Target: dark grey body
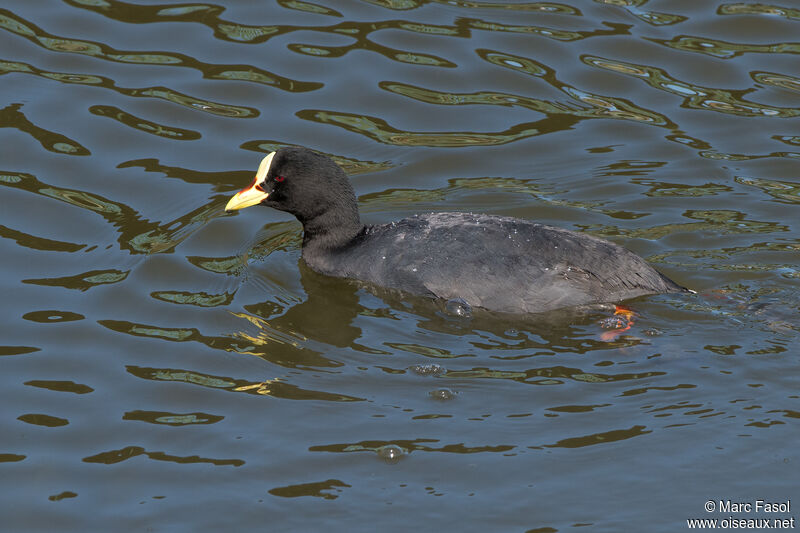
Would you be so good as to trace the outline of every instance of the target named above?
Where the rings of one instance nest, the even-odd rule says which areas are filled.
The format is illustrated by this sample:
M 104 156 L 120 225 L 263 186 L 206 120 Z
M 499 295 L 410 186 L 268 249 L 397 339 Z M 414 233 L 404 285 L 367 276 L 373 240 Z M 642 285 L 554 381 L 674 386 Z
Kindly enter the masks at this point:
M 360 280 L 411 293 L 448 299 L 461 298 L 471 305 L 495 311 L 517 313 L 537 313 L 565 307 L 619 301 L 647 294 L 678 292 L 686 290 L 659 273 L 640 257 L 616 244 L 588 235 L 514 218 L 464 213 L 434 213 L 412 217 L 383 225 L 366 226 L 346 244 L 331 248 L 316 246 L 311 241 L 304 246 L 303 257 L 310 268 L 323 274 Z
M 686 290 L 660 274 L 635 254 L 613 243 L 584 234 L 513 218 L 462 213 L 435 213 L 417 216 L 382 225 L 366 226 L 360 222 L 356 197 L 345 172 L 329 157 L 301 147 L 285 147 L 264 158 L 252 185 L 231 198 L 226 208 L 234 210 L 257 203 L 292 213 L 303 225 L 303 258 L 310 268 L 322 274 L 353 279 L 414 294 L 449 299 L 461 298 L 472 306 L 508 313 L 540 313 L 559 308 L 620 301 L 643 295 Z

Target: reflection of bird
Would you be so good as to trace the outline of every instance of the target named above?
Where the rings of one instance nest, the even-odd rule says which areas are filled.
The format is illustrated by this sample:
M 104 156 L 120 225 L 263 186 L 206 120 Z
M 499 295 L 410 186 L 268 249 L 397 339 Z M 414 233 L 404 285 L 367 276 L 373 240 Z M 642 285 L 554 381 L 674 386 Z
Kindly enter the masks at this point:
M 226 212 L 260 204 L 292 213 L 302 223 L 304 231 L 302 257 L 311 269 L 324 274 L 366 281 L 383 287 L 447 299 L 462 299 L 470 305 L 503 312 L 532 313 L 573 306 L 622 300 L 648 294 L 687 291 L 648 265 L 643 259 L 618 245 L 589 235 L 509 217 L 456 213 L 433 213 L 411 217 L 387 224 L 370 226 L 360 223 L 356 198 L 347 176 L 330 158 L 304 148 L 283 148 L 263 158 L 252 184 L 232 197 L 226 206 Z

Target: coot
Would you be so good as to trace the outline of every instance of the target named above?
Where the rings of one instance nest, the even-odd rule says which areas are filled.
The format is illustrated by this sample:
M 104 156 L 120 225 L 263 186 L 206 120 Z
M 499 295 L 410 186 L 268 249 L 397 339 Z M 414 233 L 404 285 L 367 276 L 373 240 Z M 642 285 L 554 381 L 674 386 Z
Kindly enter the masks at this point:
M 322 274 L 365 281 L 382 287 L 446 299 L 461 299 L 472 306 L 500 312 L 537 313 L 560 308 L 597 303 L 610 303 L 648 294 L 688 291 L 650 267 L 643 259 L 619 245 L 585 234 L 510 217 L 450 212 L 419 215 L 382 225 L 365 225 L 360 222 L 356 197 L 345 172 L 328 157 L 305 148 L 291 147 L 272 152 L 263 159 L 252 184 L 231 198 L 225 209 L 231 211 L 258 204 L 289 212 L 303 224 L 302 258 L 310 268 Z

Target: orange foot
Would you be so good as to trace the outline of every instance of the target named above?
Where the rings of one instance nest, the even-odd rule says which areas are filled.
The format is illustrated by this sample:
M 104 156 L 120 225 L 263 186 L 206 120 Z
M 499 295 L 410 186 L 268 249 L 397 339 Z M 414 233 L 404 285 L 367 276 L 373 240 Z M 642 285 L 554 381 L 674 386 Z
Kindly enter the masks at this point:
M 624 332 L 630 329 L 634 323 L 634 312 L 626 307 L 616 305 L 614 315 L 601 321 L 601 327 L 611 330 L 602 333 L 600 337 L 602 341 L 609 342 L 614 340 Z

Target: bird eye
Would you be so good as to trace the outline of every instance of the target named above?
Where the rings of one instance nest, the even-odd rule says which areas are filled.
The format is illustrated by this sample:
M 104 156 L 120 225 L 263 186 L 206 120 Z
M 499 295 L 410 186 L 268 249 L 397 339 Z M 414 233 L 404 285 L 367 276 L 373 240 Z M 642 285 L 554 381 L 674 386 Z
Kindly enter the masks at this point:
M 283 182 L 285 179 L 285 177 L 279 175 L 274 178 L 276 182 Z

